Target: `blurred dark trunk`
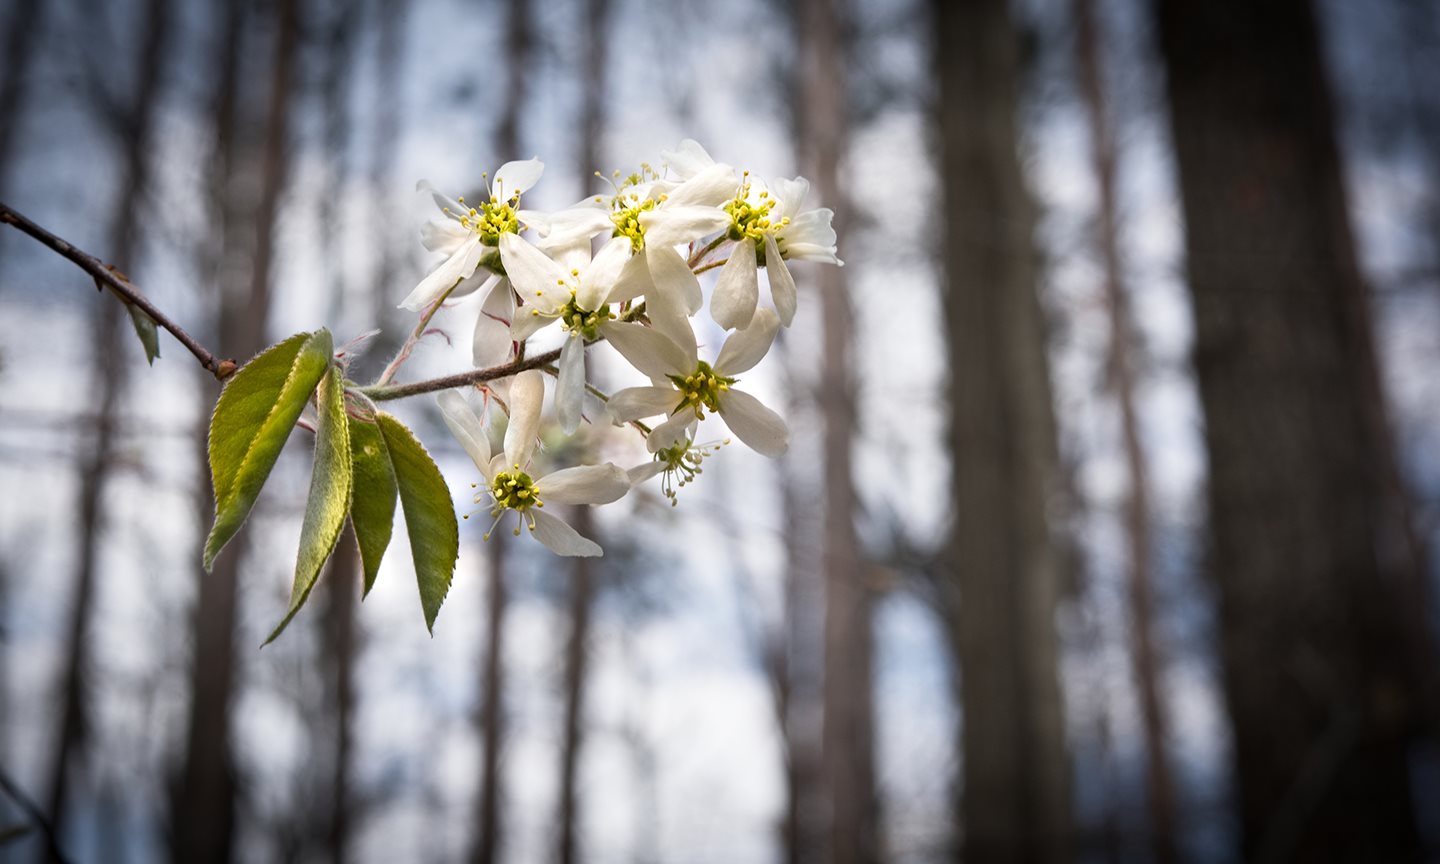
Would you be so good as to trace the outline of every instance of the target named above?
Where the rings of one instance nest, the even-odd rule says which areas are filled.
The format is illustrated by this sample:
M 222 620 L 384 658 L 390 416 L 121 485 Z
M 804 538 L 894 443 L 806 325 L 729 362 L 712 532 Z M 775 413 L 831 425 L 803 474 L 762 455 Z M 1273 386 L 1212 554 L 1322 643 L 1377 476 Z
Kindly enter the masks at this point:
M 1088 114 L 1093 163 L 1099 195 L 1096 241 L 1101 251 L 1105 305 L 1110 327 L 1106 367 L 1120 417 L 1121 438 L 1129 482 L 1124 508 L 1124 526 L 1128 556 L 1126 580 L 1130 644 L 1146 754 L 1145 792 L 1149 822 L 1149 843 L 1152 856 L 1159 864 L 1170 864 L 1178 859 L 1174 789 L 1167 752 L 1168 722 L 1160 693 L 1161 663 L 1154 641 L 1153 558 L 1147 458 L 1141 438 L 1136 404 L 1137 376 L 1133 324 L 1120 254 L 1118 230 L 1118 155 L 1103 77 L 1099 12 L 1095 0 L 1077 0 L 1075 6 L 1080 83 Z
M 1018 39 L 1003 0 L 963 3 L 933 0 L 944 211 L 945 320 L 949 354 L 954 523 L 938 586 L 963 704 L 961 825 L 965 858 L 972 861 L 1054 862 L 1070 859 L 1072 842 L 1069 803 L 1069 766 L 1058 677 L 1055 615 L 1063 568 L 1046 516 L 1061 487 L 1034 243 L 1035 213 L 1021 171 L 1017 114 L 1021 74 Z
M 299 0 L 281 0 L 275 13 L 277 28 L 260 159 L 259 201 L 252 213 L 244 206 L 238 177 L 250 140 L 242 123 L 240 61 L 248 3 L 234 0 L 227 6 L 214 115 L 216 152 L 211 176 L 213 213 L 220 214 L 216 246 L 210 253 L 220 287 L 218 331 L 219 354 L 243 362 L 265 347 L 275 223 L 288 165 L 291 98 L 300 24 Z M 236 784 L 231 742 L 230 708 L 236 675 L 235 648 L 238 573 L 248 547 L 248 535 L 242 531 L 218 558 L 211 573 L 201 575 L 194 616 L 194 653 L 191 670 L 191 702 L 184 763 L 172 810 L 172 860 L 176 862 L 227 862 L 232 855 Z M 205 417 L 217 396 L 214 386 L 205 388 Z
M 63 838 L 67 816 L 69 781 L 83 752 L 87 731 L 90 687 L 86 667 L 89 650 L 89 626 L 103 534 L 103 495 L 113 463 L 118 409 L 123 397 L 129 361 L 140 352 L 131 340 L 123 340 L 119 326 L 126 314 L 121 303 L 104 291 L 95 310 L 90 392 L 98 396 L 93 439 L 81 459 L 77 508 L 79 516 L 80 546 L 67 634 L 59 728 L 50 770 L 50 819 L 57 836 Z M 106 253 L 111 264 L 126 274 L 132 269 L 141 242 L 142 206 L 149 184 L 154 120 L 165 62 L 170 48 L 173 10 L 169 0 L 148 0 L 135 92 L 122 114 L 115 116 L 115 137 L 123 153 L 119 188 L 110 220 Z
M 348 859 L 354 802 L 350 790 L 350 769 L 352 745 L 352 715 L 355 702 L 354 669 L 357 651 L 356 616 L 357 597 L 363 577 L 358 550 L 352 527 L 347 526 L 337 545 L 325 577 L 327 601 L 324 639 L 326 647 L 324 663 L 328 668 L 326 717 L 330 718 L 329 730 L 333 735 L 332 777 L 329 784 L 328 847 L 330 861 L 341 864 Z
M 43 38 L 44 13 L 49 4 L 35 0 L 21 0 L 15 3 L 5 23 L 5 67 L 3 76 L 0 80 L 0 200 L 4 200 L 10 165 L 22 123 L 32 59 Z
M 353 530 L 349 526 L 337 544 L 323 587 L 327 600 L 322 667 L 326 682 L 324 713 L 328 722 L 320 727 L 330 740 L 317 742 L 318 747 L 332 746 L 325 842 L 331 862 L 342 864 L 348 859 L 354 804 L 350 790 L 355 655 L 358 649 L 356 599 L 363 577 Z M 327 156 L 327 192 L 318 198 L 322 261 L 340 261 L 339 239 L 349 226 L 339 206 L 348 183 L 351 130 L 349 99 L 355 34 L 363 25 L 367 8 L 337 1 L 328 4 L 319 95 L 325 110 L 324 151 Z M 345 267 L 330 266 L 331 321 L 347 321 Z
M 583 700 L 588 668 L 587 644 L 590 636 L 590 620 L 595 591 L 595 562 L 587 558 L 575 558 L 571 565 L 570 606 L 571 631 L 566 651 L 564 725 L 561 760 L 558 857 L 562 864 L 572 864 L 580 859 L 577 838 L 579 827 L 578 769 L 583 741 Z M 609 0 L 585 0 L 584 11 L 585 50 L 582 70 L 580 139 L 577 165 L 582 196 L 599 164 L 601 137 L 605 126 L 606 60 L 606 34 Z M 594 537 L 594 520 L 589 507 L 578 507 L 574 512 L 573 525 L 582 536 Z
M 477 816 L 476 829 L 469 858 L 472 864 L 494 864 L 500 844 L 500 827 L 501 781 L 498 764 L 504 730 L 503 679 L 503 629 L 507 599 L 504 569 L 505 533 L 497 530 L 487 542 L 488 600 L 487 642 L 484 657 L 480 719 L 483 745 L 482 756 L 481 786 L 476 801 Z
M 1195 365 L 1206 418 L 1212 570 L 1219 592 L 1222 666 L 1232 724 L 1244 858 L 1257 861 L 1417 861 L 1421 857 L 1406 762 L 1425 696 L 1414 640 L 1424 629 L 1413 600 L 1416 582 L 1393 497 L 1392 467 L 1366 294 L 1358 269 L 1316 20 L 1308 0 L 1280 0 L 1262 4 L 1230 1 L 1157 3 L 1186 227 L 1186 251 L 1196 328 Z
M 566 650 L 565 697 L 564 725 L 561 758 L 559 848 L 558 860 L 564 864 L 573 864 L 580 859 L 577 847 L 577 838 L 579 814 L 578 805 L 577 774 L 583 736 L 583 697 L 588 668 L 587 644 L 589 639 L 591 609 L 595 587 L 594 559 L 581 557 L 573 559 L 570 569 L 570 605 L 571 631 Z M 589 507 L 579 507 L 574 510 L 572 525 L 582 536 L 594 537 L 594 521 Z
M 372 232 L 372 243 L 377 255 L 373 274 L 369 326 L 384 328 L 372 343 L 364 360 L 373 360 L 378 370 L 399 346 L 401 337 L 385 324 L 397 319 L 396 298 L 405 294 L 396 284 L 397 241 L 393 220 L 386 215 L 391 205 L 393 185 L 390 176 L 400 132 L 400 109 L 404 106 L 399 94 L 402 81 L 407 14 L 410 4 L 404 0 L 374 0 L 372 19 L 380 23 L 375 53 L 377 87 L 374 95 L 373 126 L 369 132 L 373 151 L 369 165 L 369 185 L 375 214 L 367 228 Z M 407 182 L 405 189 L 409 193 L 413 187 Z
M 481 787 L 477 804 L 478 820 L 469 859 L 476 864 L 494 864 L 501 845 L 502 784 L 498 767 L 499 756 L 504 744 L 504 626 L 507 597 L 503 559 L 503 542 L 499 533 L 490 537 L 489 596 L 489 629 L 483 664 L 481 715 L 483 738 Z M 524 0 L 508 0 L 508 26 L 505 40 L 506 66 L 511 72 L 504 94 L 495 142 L 499 162 L 517 158 L 526 77 L 519 72 L 529 60 L 531 45 L 530 7 Z
M 816 396 L 823 420 L 824 521 L 821 566 L 825 581 L 822 766 L 829 802 L 829 859 L 837 864 L 862 864 L 880 860 L 881 850 L 873 745 L 871 596 L 863 578 L 862 558 L 855 530 L 855 498 L 851 450 L 855 422 L 854 385 L 850 359 L 853 325 L 845 280 L 839 267 L 818 267 L 814 275 L 814 292 L 819 298 L 824 362 Z M 799 90 L 795 105 L 801 172 L 811 180 L 818 201 L 844 212 L 837 172 L 847 133 L 846 68 L 840 25 L 847 10 L 838 0 L 804 0 L 797 9 L 800 40 L 797 64 Z M 843 242 L 843 217 L 835 221 Z

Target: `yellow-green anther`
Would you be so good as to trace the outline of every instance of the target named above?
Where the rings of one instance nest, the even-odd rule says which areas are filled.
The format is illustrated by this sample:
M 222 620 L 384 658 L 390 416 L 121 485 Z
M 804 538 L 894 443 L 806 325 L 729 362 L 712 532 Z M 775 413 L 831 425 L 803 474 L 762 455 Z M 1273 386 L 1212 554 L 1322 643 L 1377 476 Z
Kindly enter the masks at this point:
M 512 472 L 497 472 L 491 484 L 491 492 L 495 501 L 493 516 L 506 509 L 523 511 L 532 506 L 543 507 L 531 478 L 517 467 Z
M 699 361 L 695 372 L 687 376 L 673 375 L 668 377 L 682 393 L 682 400 L 676 411 L 692 407 L 698 419 L 703 419 L 705 408 L 718 412 L 720 395 L 729 389 L 738 379 L 718 375 L 706 361 Z

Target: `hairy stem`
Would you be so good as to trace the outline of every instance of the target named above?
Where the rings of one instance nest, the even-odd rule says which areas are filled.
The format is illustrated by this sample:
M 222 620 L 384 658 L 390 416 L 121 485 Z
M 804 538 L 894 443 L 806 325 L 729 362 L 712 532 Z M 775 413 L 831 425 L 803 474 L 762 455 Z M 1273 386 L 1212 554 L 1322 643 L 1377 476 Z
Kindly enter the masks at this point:
M 224 381 L 239 367 L 233 360 L 221 359 L 206 348 L 194 337 L 162 312 L 122 274 L 97 257 L 81 250 L 33 222 L 4 203 L 0 203 L 0 223 L 11 225 L 79 266 L 99 283 L 116 292 L 126 303 L 138 307 L 157 324 L 172 334 L 217 380 Z

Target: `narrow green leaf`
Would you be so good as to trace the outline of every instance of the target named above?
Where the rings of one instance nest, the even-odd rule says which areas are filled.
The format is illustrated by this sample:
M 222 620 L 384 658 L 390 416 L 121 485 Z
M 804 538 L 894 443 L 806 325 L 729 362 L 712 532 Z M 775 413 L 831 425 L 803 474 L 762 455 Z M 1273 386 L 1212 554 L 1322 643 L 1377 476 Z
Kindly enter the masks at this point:
M 266 640 L 265 645 L 277 638 L 308 598 L 325 562 L 330 556 L 340 535 L 351 502 L 352 482 L 352 463 L 342 375 L 339 368 L 332 365 L 316 387 L 317 409 L 315 460 L 302 528 L 290 604 L 285 617 Z
M 354 487 L 351 506 L 351 517 L 364 569 L 364 594 L 368 595 L 375 581 L 381 561 L 391 539 L 398 491 L 395 474 L 384 438 L 377 423 L 349 418 L 350 443 L 354 475 Z
M 379 412 L 377 421 L 390 456 L 407 527 L 422 605 L 428 629 L 432 632 L 435 619 L 449 589 L 459 549 L 458 525 L 448 486 L 432 459 L 410 430 L 389 414 Z
M 331 364 L 332 342 L 329 332 L 323 329 L 312 334 L 300 333 L 267 349 L 236 372 L 227 383 L 218 400 L 210 424 L 209 457 L 216 504 L 215 520 L 204 550 L 204 566 L 209 571 L 217 554 L 242 526 L 306 402 Z

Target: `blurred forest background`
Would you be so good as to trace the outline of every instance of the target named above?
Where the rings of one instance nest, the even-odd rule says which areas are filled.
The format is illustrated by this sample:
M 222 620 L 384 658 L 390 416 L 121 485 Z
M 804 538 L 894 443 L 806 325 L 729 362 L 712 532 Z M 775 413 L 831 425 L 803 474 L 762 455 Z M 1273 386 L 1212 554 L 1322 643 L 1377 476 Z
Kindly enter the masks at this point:
M 198 562 L 211 510 L 202 439 L 217 387 L 170 338 L 149 369 L 119 306 L 70 264 L 15 231 L 0 231 L 0 861 L 425 862 L 1440 861 L 1440 698 L 1435 627 L 1440 480 L 1440 3 L 1417 0 L 874 0 L 789 1 L 499 0 L 10 0 L 0 4 L 0 200 L 119 268 L 204 342 L 239 360 L 291 332 L 329 325 L 339 342 L 383 326 L 361 365 L 382 362 L 409 326 L 394 308 L 430 266 L 417 235 L 432 206 L 414 182 L 472 191 L 504 160 L 539 155 L 548 168 L 527 206 L 557 208 L 687 136 L 761 177 L 808 176 L 816 204 L 835 208 L 844 269 L 798 266 L 802 311 L 774 358 L 746 379 L 790 420 L 791 451 L 775 463 L 726 447 L 673 510 L 654 492 L 575 518 L 607 548 L 599 560 L 562 561 L 532 543 L 480 543 L 483 526 L 465 523 L 455 585 L 430 639 L 400 549 L 362 606 L 354 554 L 339 554 L 311 605 L 275 645 L 255 650 L 287 599 L 310 445 L 292 440 L 250 524 L 211 575 Z M 472 471 L 425 398 L 399 407 L 440 462 L 464 511 Z M 476 303 L 436 319 L 455 339 L 427 339 L 405 375 L 462 369 Z

